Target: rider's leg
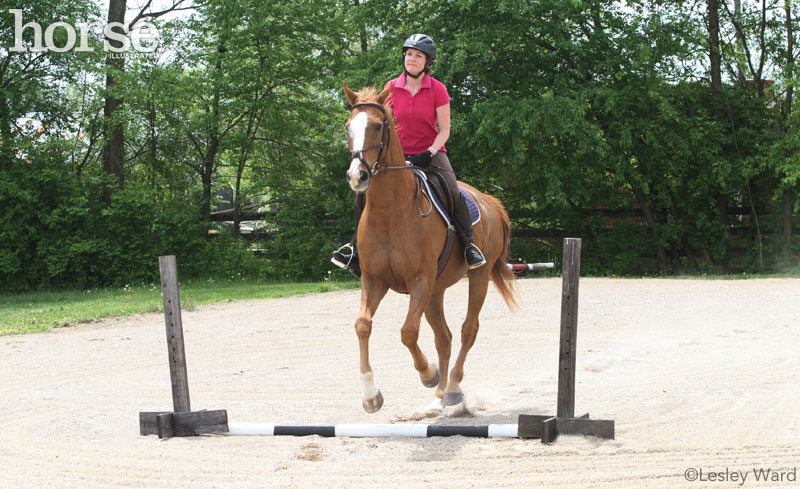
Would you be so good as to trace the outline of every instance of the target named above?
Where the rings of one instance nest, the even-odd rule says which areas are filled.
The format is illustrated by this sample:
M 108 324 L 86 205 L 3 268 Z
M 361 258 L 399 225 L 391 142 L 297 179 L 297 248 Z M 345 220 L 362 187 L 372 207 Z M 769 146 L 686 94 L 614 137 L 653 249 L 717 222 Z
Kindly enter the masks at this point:
M 454 221 L 461 231 L 462 240 L 465 250 L 465 258 L 470 269 L 479 267 L 487 262 L 481 251 L 474 243 L 474 237 L 471 220 L 465 201 L 458 188 L 456 177 L 448 158 L 445 152 L 440 151 L 433 158 L 429 171 L 437 171 L 447 181 L 447 185 L 454 207 Z
M 356 194 L 354 214 L 354 224 L 355 230 L 352 238 L 350 242 L 344 245 L 332 253 L 331 262 L 343 269 L 349 270 L 355 277 L 360 278 L 361 273 L 356 246 L 357 235 L 358 231 L 358 226 L 366 201 L 366 195 L 363 191 Z
M 454 219 L 461 230 L 465 241 L 464 245 L 465 249 L 465 259 L 470 269 L 476 268 L 485 264 L 486 260 L 481 251 L 474 243 L 474 237 L 471 219 L 464 196 L 460 195 L 454 206 Z

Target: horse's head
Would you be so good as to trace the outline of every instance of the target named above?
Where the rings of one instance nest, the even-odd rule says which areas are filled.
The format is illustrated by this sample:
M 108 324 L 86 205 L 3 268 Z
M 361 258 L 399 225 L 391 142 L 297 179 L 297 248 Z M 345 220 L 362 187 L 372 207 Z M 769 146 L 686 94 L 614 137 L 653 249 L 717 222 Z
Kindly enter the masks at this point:
M 353 92 L 344 82 L 344 89 L 347 100 L 352 108 L 351 113 L 345 125 L 351 157 L 350 167 L 347 172 L 347 180 L 353 190 L 357 192 L 366 191 L 369 186 L 371 176 L 377 172 L 389 142 L 390 130 L 390 115 L 384 105 L 390 94 L 389 86 L 379 93 L 373 88 L 364 89 L 358 92 Z

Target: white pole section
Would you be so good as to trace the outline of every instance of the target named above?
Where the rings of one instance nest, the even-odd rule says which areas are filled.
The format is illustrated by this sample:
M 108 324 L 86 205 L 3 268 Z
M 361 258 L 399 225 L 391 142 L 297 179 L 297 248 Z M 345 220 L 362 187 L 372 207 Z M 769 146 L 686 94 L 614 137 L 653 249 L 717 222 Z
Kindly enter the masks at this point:
M 287 435 L 296 436 L 306 436 L 310 435 L 363 438 L 408 437 L 455 436 L 482 437 L 505 437 L 514 438 L 518 437 L 518 424 L 498 424 L 469 426 L 448 425 L 408 424 L 349 424 L 327 425 L 289 424 L 278 425 L 265 423 L 237 423 L 229 422 L 229 428 L 228 435 L 271 436 Z

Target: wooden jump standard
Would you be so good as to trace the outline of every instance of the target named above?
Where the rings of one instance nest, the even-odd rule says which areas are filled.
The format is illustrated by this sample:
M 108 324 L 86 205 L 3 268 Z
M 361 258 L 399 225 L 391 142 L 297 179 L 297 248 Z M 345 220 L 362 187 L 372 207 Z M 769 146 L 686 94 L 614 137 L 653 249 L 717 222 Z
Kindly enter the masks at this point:
M 140 412 L 140 435 L 156 434 L 161 438 L 168 438 L 174 436 L 190 436 L 228 431 L 227 411 L 223 410 L 207 411 L 191 411 L 181 315 L 176 260 L 175 256 L 160 256 L 159 263 L 164 310 L 174 412 Z
M 609 439 L 614 439 L 614 420 L 590 420 L 588 414 L 575 418 L 574 403 L 579 272 L 580 268 L 580 239 L 568 238 L 564 241 L 561 330 L 559 360 L 558 402 L 556 415 L 520 415 L 516 424 L 468 425 L 395 424 L 349 424 L 325 425 L 246 423 L 228 423 L 226 410 L 204 411 L 191 411 L 190 407 L 175 256 L 159 257 L 172 385 L 174 412 L 140 412 L 140 431 L 141 435 L 156 434 L 161 438 L 216 433 L 226 433 L 230 435 L 306 436 L 315 435 L 326 437 L 431 437 L 438 436 L 503 437 L 541 439 L 542 443 L 552 443 L 559 434 L 583 434 Z
M 563 250 L 561 318 L 557 409 L 556 416 L 528 415 L 520 415 L 518 421 L 520 438 L 541 438 L 542 443 L 552 443 L 559 434 L 582 434 L 608 439 L 614 439 L 614 420 L 590 420 L 588 413 L 576 418 L 574 412 L 575 397 L 576 347 L 580 267 L 581 243 L 580 238 L 565 238 Z

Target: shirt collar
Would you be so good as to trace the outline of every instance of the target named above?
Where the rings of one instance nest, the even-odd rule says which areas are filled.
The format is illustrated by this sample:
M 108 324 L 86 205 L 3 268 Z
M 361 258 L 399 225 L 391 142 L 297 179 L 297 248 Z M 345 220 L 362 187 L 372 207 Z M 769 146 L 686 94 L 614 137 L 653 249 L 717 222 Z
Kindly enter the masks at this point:
M 395 88 L 406 88 L 406 78 L 407 76 L 405 72 L 397 78 L 394 84 Z M 431 88 L 432 84 L 430 75 L 426 73 L 423 79 L 421 84 L 420 89 L 427 88 Z

